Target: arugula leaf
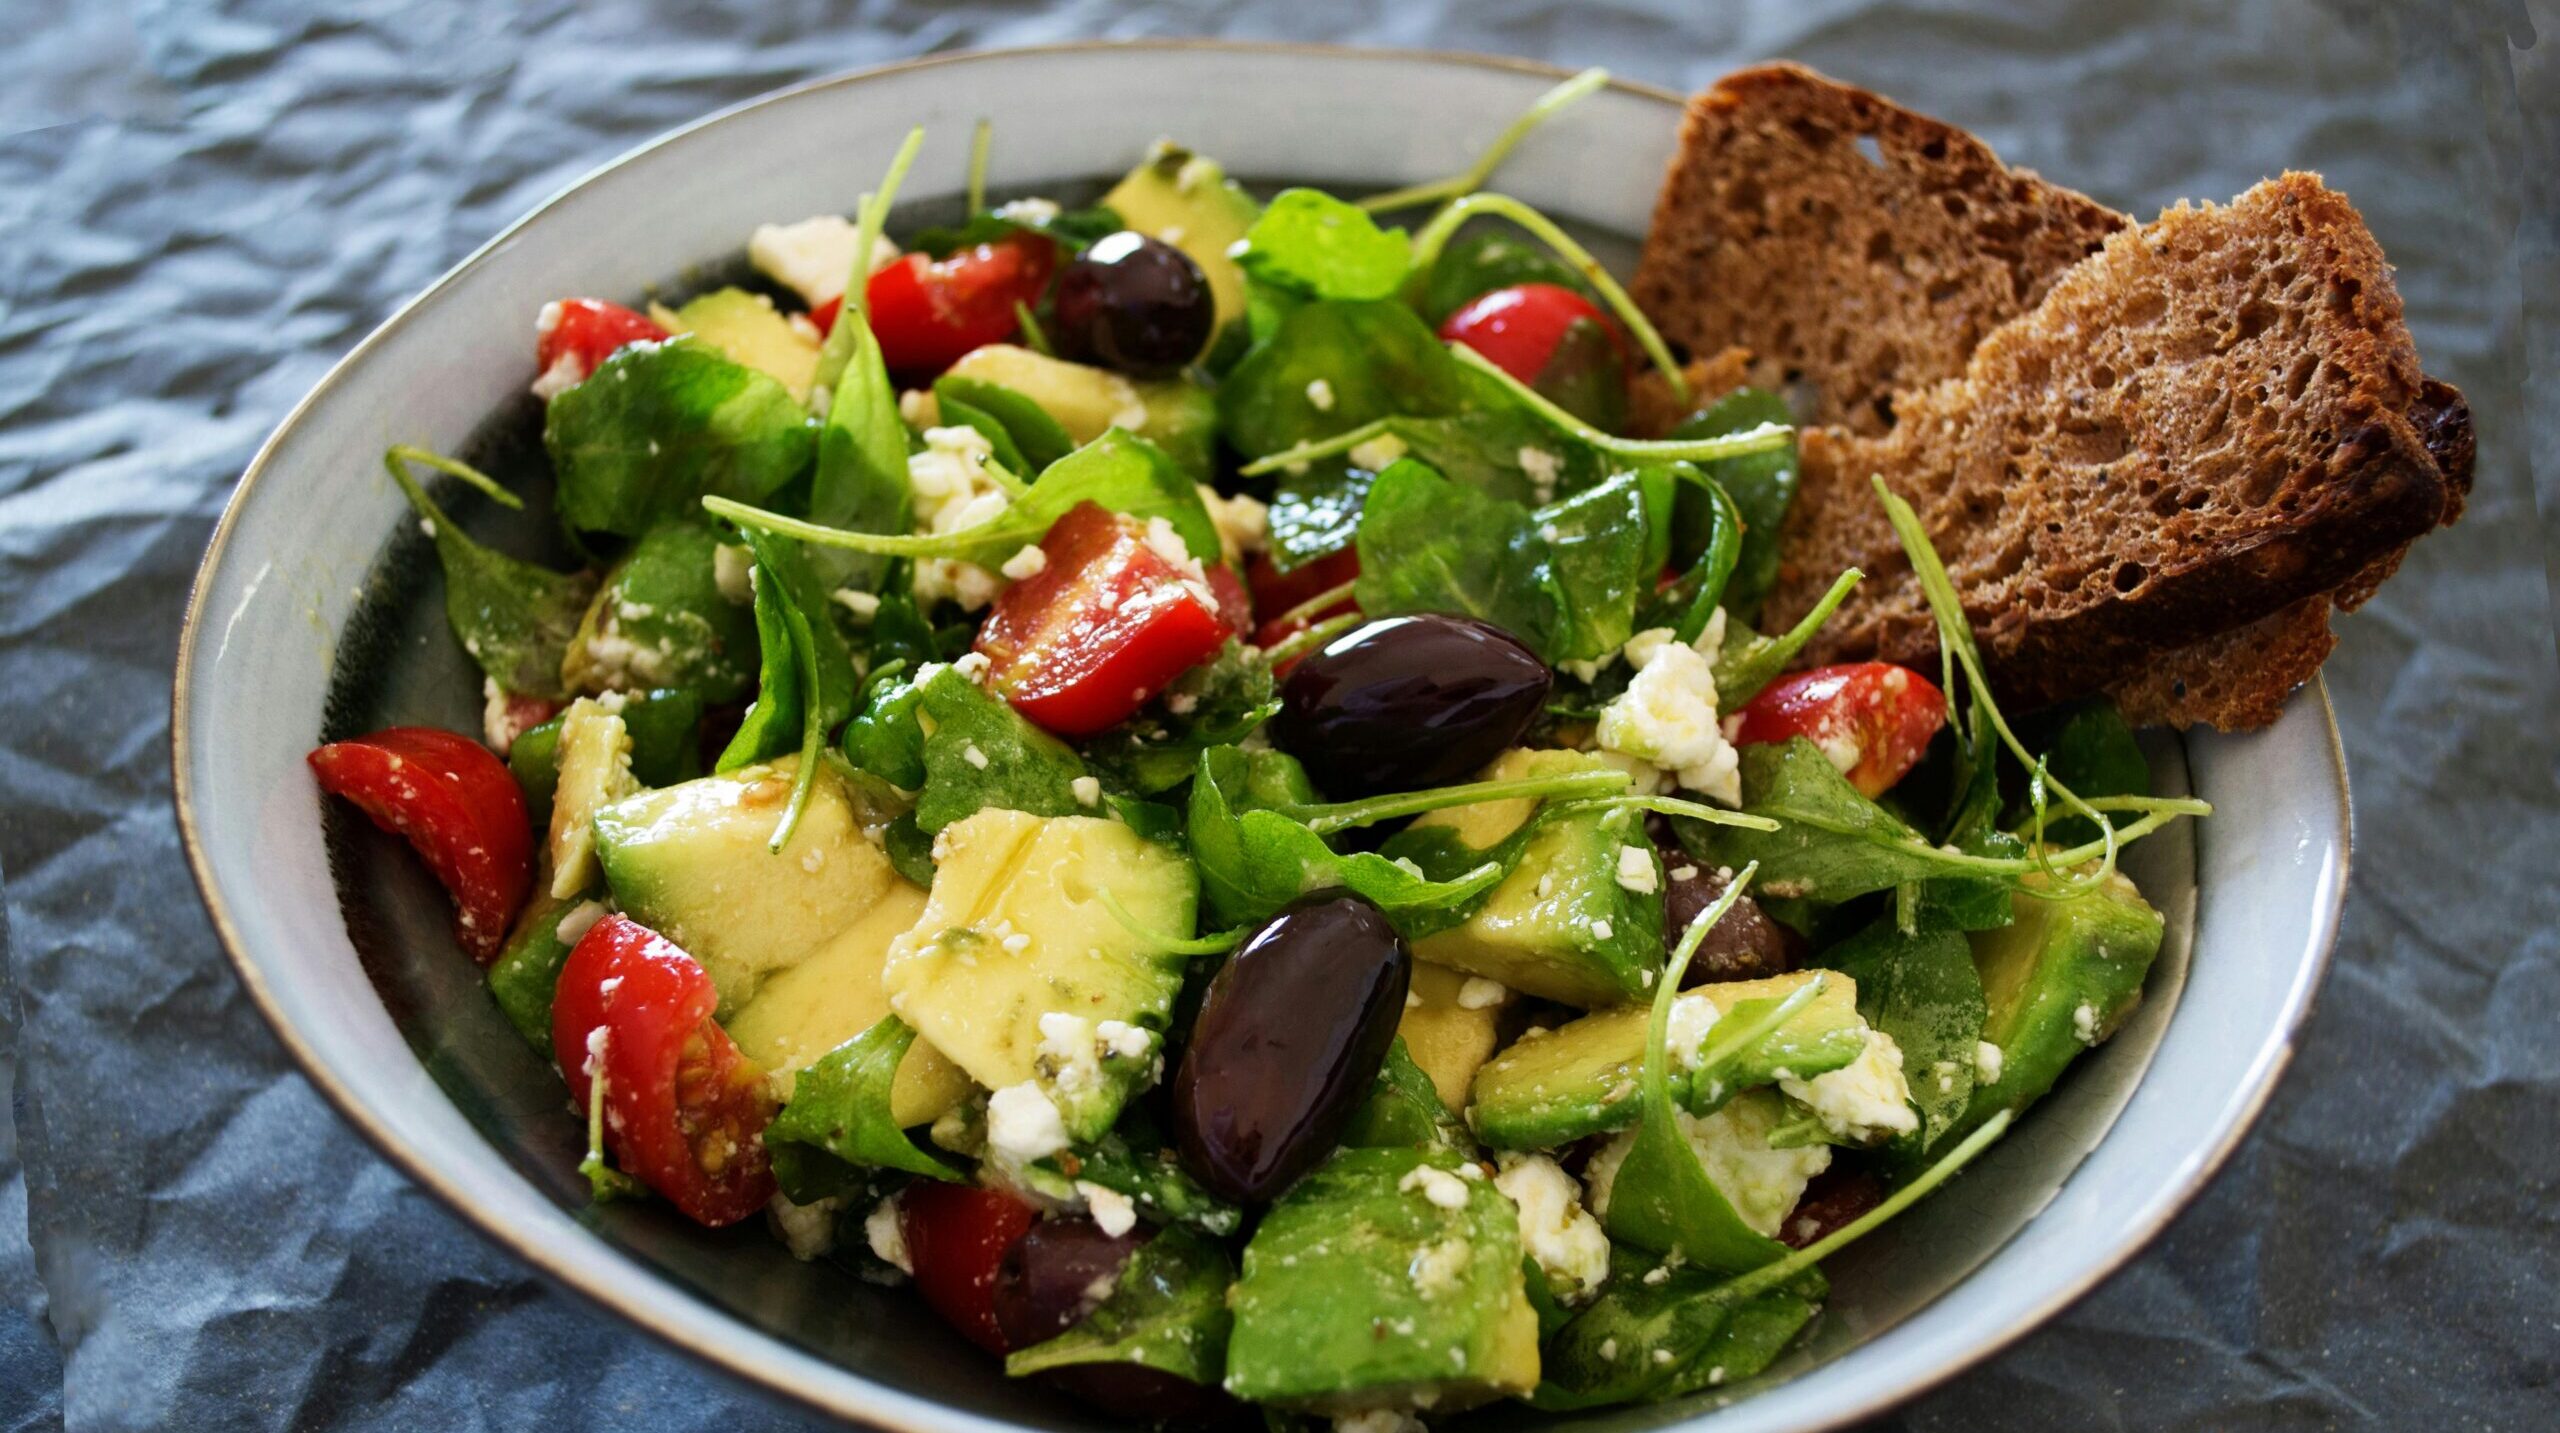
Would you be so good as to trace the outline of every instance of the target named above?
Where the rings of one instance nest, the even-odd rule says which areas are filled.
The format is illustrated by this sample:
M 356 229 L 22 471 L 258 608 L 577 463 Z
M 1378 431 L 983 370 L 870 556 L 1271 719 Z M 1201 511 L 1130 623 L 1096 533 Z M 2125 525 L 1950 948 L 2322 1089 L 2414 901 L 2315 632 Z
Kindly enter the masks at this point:
M 2032 749 L 2041 750 L 2049 776 L 2086 799 L 2150 794 L 2151 771 L 2133 731 L 2110 701 L 2095 699 L 2049 710 L 2022 722 L 2022 737 Z M 2069 815 L 2047 821 L 2044 838 L 2051 845 L 2071 845 L 2099 838 L 2096 826 L 2084 817 Z M 2000 821 L 2014 831 L 2026 829 L 2032 814 L 2023 799 L 2013 803 Z
M 1039 234 L 1054 240 L 1072 252 L 1080 252 L 1102 238 L 1127 227 L 1118 214 L 1104 206 L 1051 210 L 1047 205 L 1010 203 L 975 212 L 960 225 L 927 227 L 911 234 L 906 247 L 939 260 L 963 249 L 1003 239 L 1017 233 Z
M 1542 1347 L 1542 1381 L 1530 1403 L 1543 1411 L 1570 1411 L 1622 1403 L 1660 1401 L 1712 1384 L 1737 1381 L 1763 1370 L 1816 1312 L 1828 1286 L 1818 1270 L 1809 1270 L 1787 1286 L 1738 1303 L 1720 1297 L 1722 1277 L 1690 1265 L 1663 1266 L 1630 1250 L 1615 1250 L 1610 1280 L 1596 1299 Z
M 1740 549 L 1723 601 L 1738 621 L 1750 622 L 1778 574 L 1778 535 L 1798 485 L 1800 463 L 1797 444 L 1792 435 L 1784 446 L 1771 451 L 1701 463 L 1705 474 L 1729 495 L 1741 518 Z M 1744 387 L 1731 393 L 1675 428 L 1668 436 L 1678 439 L 1712 437 L 1748 431 L 1764 424 L 1792 425 L 1793 419 L 1783 399 L 1764 391 Z M 1713 519 L 1705 490 L 1683 490 L 1675 523 L 1675 554 L 1703 550 Z
M 1260 283 L 1323 300 L 1370 300 L 1390 298 L 1400 288 L 1410 268 L 1411 242 L 1404 229 L 1383 229 L 1362 209 L 1313 188 L 1290 188 L 1276 195 L 1230 253 L 1240 268 Z
M 700 339 L 681 336 L 664 342 L 627 345 L 606 360 L 587 380 L 553 398 L 546 413 L 544 440 L 558 476 L 558 507 L 564 524 L 574 532 L 600 532 L 635 538 L 669 517 L 685 515 L 705 493 L 751 502 L 768 498 L 809 468 L 816 440 L 814 426 L 787 388 L 773 377 L 734 362 Z
M 552 700 L 568 695 L 560 672 L 566 652 L 597 587 L 592 574 L 559 573 L 501 553 L 473 539 L 430 498 L 405 465 L 411 456 L 441 464 L 432 456 L 397 447 L 386 452 L 385 465 L 428 530 L 445 577 L 447 621 L 463 648 L 503 691 Z
M 756 697 L 714 765 L 719 774 L 770 760 L 799 748 L 804 732 L 804 695 L 800 681 L 801 668 L 789 616 L 790 600 L 779 581 L 759 581 L 755 584 L 754 611 L 760 654 L 760 670 Z
M 1116 788 L 1144 796 L 1167 791 L 1187 780 L 1197 767 L 1199 753 L 1210 747 L 1238 743 L 1278 711 L 1273 673 L 1261 650 L 1231 639 L 1210 662 L 1194 667 L 1167 688 L 1161 700 L 1123 724 L 1083 742 L 1081 756 Z
M 1485 222 L 1464 230 L 1442 252 L 1425 277 L 1417 305 L 1424 319 L 1435 328 L 1472 300 L 1493 290 L 1533 283 L 1551 284 L 1590 296 L 1578 270 L 1544 247 L 1527 241 L 1508 230 Z
M 1257 458 L 1391 417 L 1432 417 L 1514 406 L 1499 384 L 1454 359 L 1409 307 L 1390 300 L 1354 301 L 1317 300 L 1296 307 L 1225 377 L 1216 394 L 1220 430 L 1242 455 Z M 1308 387 L 1321 380 L 1328 401 L 1320 407 Z
M 945 1182 L 963 1182 L 960 1172 L 915 1145 L 891 1115 L 891 1092 L 898 1067 L 915 1038 L 915 1031 L 891 1015 L 798 1073 L 792 1097 L 764 1133 L 768 1150 L 787 1145 L 807 1146 L 856 1167 L 896 1169 Z
M 1712 665 L 1721 704 L 1728 710 L 1736 710 L 1776 678 L 1863 579 L 1863 573 L 1853 567 L 1844 571 L 1815 606 L 1786 633 L 1768 637 L 1738 624 L 1732 628 Z
M 1121 1363 L 1147 1367 L 1211 1388 L 1222 1380 L 1232 1316 L 1226 1302 L 1236 1269 L 1225 1249 L 1211 1239 L 1177 1226 L 1159 1232 L 1133 1254 L 1104 1302 L 1056 1338 L 1009 1354 L 1005 1372 L 1016 1377 L 1066 1367 Z
M 1822 960 L 1857 981 L 1859 1012 L 1869 1025 L 1891 1037 L 1903 1052 L 1906 1078 L 1922 1121 L 1913 1152 L 1925 1151 L 1952 1127 L 1965 1111 L 1974 1086 L 1976 1050 L 1987 1016 L 1986 998 L 1968 940 L 1952 929 L 1924 929 L 1917 935 L 1903 934 L 1890 914 L 1824 955 Z
M 806 804 L 828 736 L 851 716 L 856 693 L 850 649 L 828 612 L 828 594 L 796 542 L 749 528 L 744 534 L 760 568 L 755 579 L 759 595 L 771 588 L 798 674 L 796 682 L 800 695 L 800 754 L 793 794 L 772 838 L 771 847 L 777 852 L 786 845 Z
M 1984 870 L 1962 853 L 1943 850 L 1853 788 L 1812 742 L 1798 736 L 1785 743 L 1750 744 L 1740 750 L 1743 811 L 1779 821 L 1773 832 L 1720 827 L 1708 834 L 1685 822 L 1678 823 L 1685 840 L 1698 838 L 1722 864 L 1760 863 L 1764 894 L 1833 904 L 1875 891 L 1944 876 L 1971 879 L 2008 874 Z
M 1037 401 L 1007 385 L 956 374 L 946 374 L 935 381 L 934 393 L 946 416 L 954 415 L 954 402 L 987 417 L 1020 456 L 1022 465 L 1012 465 L 1013 472 L 1040 473 L 1075 449 L 1071 435 Z M 997 433 L 989 433 L 991 443 L 996 442 Z M 997 443 L 1000 454 L 1006 444 Z
M 1376 853 L 1338 854 L 1311 828 L 1274 807 L 1313 803 L 1314 791 L 1295 759 L 1276 751 L 1249 752 L 1229 746 L 1204 750 L 1190 793 L 1188 835 L 1206 899 L 1222 925 L 1259 923 L 1307 892 L 1338 888 L 1351 890 L 1378 905 L 1391 918 L 1464 904 L 1493 887 L 1504 873 L 1498 863 L 1487 862 L 1456 880 L 1432 881 Z

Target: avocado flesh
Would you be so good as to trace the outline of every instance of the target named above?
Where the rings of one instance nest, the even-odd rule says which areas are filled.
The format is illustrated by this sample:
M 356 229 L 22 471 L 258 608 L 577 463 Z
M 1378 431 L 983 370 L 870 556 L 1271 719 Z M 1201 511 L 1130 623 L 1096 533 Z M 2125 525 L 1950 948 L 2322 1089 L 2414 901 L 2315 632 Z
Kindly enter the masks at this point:
M 1227 253 L 1260 216 L 1260 205 L 1214 161 L 1169 144 L 1162 144 L 1105 195 L 1101 204 L 1115 212 L 1126 227 L 1171 245 L 1193 259 L 1207 280 L 1215 304 L 1213 333 L 1246 314 L 1245 276 Z
M 1611 810 L 1576 814 L 1550 821 L 1530 837 L 1518 864 L 1462 925 L 1423 937 L 1414 947 L 1417 958 L 1501 982 L 1507 987 L 1588 1009 L 1644 999 L 1663 962 L 1661 872 L 1637 812 Z M 1534 814 L 1537 802 L 1512 798 L 1426 814 L 1412 824 L 1417 828 L 1450 827 L 1464 844 L 1482 851 L 1507 838 Z M 1577 752 L 1516 750 L 1501 757 L 1480 779 L 1508 781 L 1606 767 L 1598 758 Z M 1640 847 L 1653 870 L 1652 891 L 1631 890 L 1620 881 L 1621 851 Z
M 1236 1319 L 1229 1343 L 1225 1388 L 1238 1398 L 1289 1409 L 1339 1415 L 1388 1408 L 1454 1412 L 1535 1388 L 1540 1375 L 1536 1315 L 1526 1294 L 1517 1210 L 1486 1178 L 1461 1178 L 1455 1154 L 1408 1148 L 1344 1149 L 1292 1188 L 1266 1215 L 1244 1253 L 1242 1275 L 1230 1298 Z M 1444 1199 L 1463 1192 L 1458 1208 L 1446 1207 L 1432 1197 L 1435 1185 Z
M 1474 1081 L 1467 1118 L 1481 1140 L 1498 1150 L 1552 1149 L 1589 1135 L 1627 1128 L 1641 1116 L 1640 1084 L 1651 1012 L 1644 1006 L 1597 1012 L 1550 1032 L 1532 1032 L 1485 1065 Z M 1762 979 L 1702 985 L 1680 998 L 1705 1000 L 1718 1011 L 1718 1022 L 1750 1019 L 1820 976 L 1823 987 L 1783 1024 L 1739 1054 L 1711 1089 L 1696 1087 L 1688 1063 L 1698 1051 L 1669 1051 L 1673 1096 L 1693 1114 L 1707 1114 L 1742 1090 L 1774 1082 L 1782 1072 L 1806 1079 L 1847 1066 L 1863 1051 L 1867 1026 L 1856 1010 L 1856 983 L 1838 972 L 1800 971 Z M 1716 1031 L 1710 1025 L 1700 1047 L 1714 1045 Z
M 1500 1013 L 1512 998 L 1508 989 L 1493 1003 L 1469 1009 L 1460 997 L 1471 976 L 1418 959 L 1413 966 L 1407 1003 L 1397 1026 L 1413 1063 L 1428 1076 L 1440 1099 L 1451 1109 L 1462 1108 L 1475 1074 L 1496 1051 Z
M 928 903 L 925 891 L 912 883 L 899 879 L 865 912 L 798 963 L 771 976 L 724 1027 L 743 1053 L 763 1067 L 775 1083 L 777 1097 L 787 1103 L 798 1072 L 870 1029 L 891 1012 L 882 977 L 890 944 L 920 919 Z M 909 1046 L 892 1083 L 892 1115 L 902 1128 L 928 1124 L 958 1105 L 972 1087 L 966 1076 L 921 1038 Z
M 632 794 L 638 786 L 631 772 L 632 740 L 622 718 L 591 699 L 580 698 L 563 713 L 558 746 L 558 773 L 543 856 L 547 894 L 556 899 L 575 897 L 595 884 L 601 875 L 595 851 L 594 815 L 606 806 Z
M 794 326 L 765 295 L 731 287 L 701 295 L 673 311 L 653 307 L 653 318 L 674 333 L 692 333 L 740 364 L 767 373 L 788 388 L 796 400 L 806 403 L 815 378 L 822 345 L 812 334 Z
M 745 1006 L 765 978 L 804 959 L 880 900 L 901 881 L 885 855 L 864 835 L 842 781 L 822 768 L 790 840 L 778 854 L 768 844 L 791 799 L 797 756 L 630 796 L 598 810 L 594 822 L 597 850 L 608 886 L 625 913 L 687 950 L 715 980 L 724 1014 Z
M 1964 1113 L 1939 1143 L 1956 1141 L 2001 1109 L 2021 1111 L 2048 1091 L 2075 1057 L 2110 1036 L 2139 1003 L 2143 982 L 2161 944 L 2166 923 L 2122 874 L 2113 872 L 2099 889 L 2059 901 L 2021 892 L 2013 896 L 2013 923 L 1970 935 L 1975 963 L 1983 982 L 1988 1013 L 1981 1039 L 1999 1049 L 1998 1080 L 1978 1080 Z
M 1071 1139 L 1092 1140 L 1109 1128 L 1126 1099 L 1153 1078 L 1186 962 L 1120 921 L 1100 897 L 1107 890 L 1142 930 L 1188 939 L 1196 921 L 1197 879 L 1190 862 L 1115 821 L 1084 817 L 1046 818 L 991 807 L 945 828 L 936 839 L 937 872 L 925 911 L 888 949 L 882 980 L 891 1009 L 977 1083 L 993 1091 L 1031 1081 L 1058 1107 Z M 1043 1025 L 1046 1015 L 1082 1021 L 1077 1040 L 1101 1041 L 1103 1022 L 1116 1021 L 1151 1032 L 1147 1054 L 1114 1056 L 1095 1047 L 1066 1049 Z
M 973 350 L 954 363 L 947 375 L 1005 387 L 1036 403 L 1081 447 L 1116 426 L 1150 440 L 1193 477 L 1205 479 L 1212 469 L 1215 438 L 1215 406 L 1207 390 L 1181 379 L 1137 380 L 1101 368 L 1060 359 L 1012 344 L 988 344 Z M 938 404 L 928 392 L 926 427 L 940 423 Z

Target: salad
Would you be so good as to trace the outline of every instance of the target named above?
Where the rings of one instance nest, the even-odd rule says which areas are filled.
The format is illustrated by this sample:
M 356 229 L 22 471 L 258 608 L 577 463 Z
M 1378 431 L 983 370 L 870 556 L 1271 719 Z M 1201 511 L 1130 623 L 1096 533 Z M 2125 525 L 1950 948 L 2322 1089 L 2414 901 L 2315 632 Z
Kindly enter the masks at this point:
M 1859 574 L 1790 631 L 1756 629 L 1795 475 L 1794 429 L 1771 393 L 1690 393 L 1678 361 L 1604 267 L 1546 216 L 1483 185 L 1520 133 L 1600 80 L 1560 85 L 1461 177 L 1365 199 L 1294 187 L 1257 199 L 1208 157 L 1161 142 L 1092 206 L 985 196 L 982 129 L 964 223 L 917 231 L 890 223 L 919 132 L 855 214 L 757 227 L 746 248 L 760 280 L 665 306 L 565 297 L 538 315 L 535 363 L 557 524 L 584 567 L 554 571 L 478 542 L 445 506 L 522 500 L 467 464 L 403 446 L 386 460 L 440 559 L 450 626 L 483 675 L 484 731 L 399 727 L 324 744 L 309 757 L 320 787 L 406 839 L 453 896 L 457 935 L 509 1020 L 557 1066 L 596 1200 L 653 1199 L 708 1227 L 763 1218 L 795 1254 L 914 1291 L 1005 1369 L 1129 1418 L 1319 1420 L 1379 1433 L 1508 1398 L 1559 1411 L 1679 1397 L 1762 1373 L 1820 1316 L 1827 1259 L 1954 1175 L 2134 1009 L 2164 923 L 2116 866 L 2122 846 L 2203 804 L 2156 797 L 2126 723 L 2104 704 L 2005 717 L 1938 560 L 1908 507 L 1877 486 L 1940 623 L 1940 668 L 1789 666 Z M 1664 436 L 1623 436 L 1631 383 L 1657 384 L 1689 418 Z

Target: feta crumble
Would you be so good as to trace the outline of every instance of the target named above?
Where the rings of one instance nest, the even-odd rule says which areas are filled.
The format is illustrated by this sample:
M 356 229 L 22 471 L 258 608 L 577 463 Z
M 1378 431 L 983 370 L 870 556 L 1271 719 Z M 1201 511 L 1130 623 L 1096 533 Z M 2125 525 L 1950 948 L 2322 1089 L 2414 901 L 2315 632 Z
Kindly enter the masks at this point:
M 1551 1157 L 1534 1154 L 1507 1154 L 1500 1157 L 1500 1169 L 1493 1182 L 1516 1205 L 1523 1247 L 1556 1284 L 1569 1286 L 1568 1303 L 1591 1295 L 1608 1278 L 1610 1242 L 1598 1222 L 1583 1206 L 1580 1187 Z
M 1595 733 L 1601 749 L 1637 759 L 1673 773 L 1679 785 L 1728 806 L 1740 805 L 1739 755 L 1719 724 L 1712 657 L 1721 647 L 1724 619 L 1719 609 L 1695 646 L 1679 644 L 1669 628 L 1648 629 L 1629 641 L 1624 653 L 1637 672 L 1626 691 L 1603 708 Z
M 1070 785 L 1071 792 L 1078 803 L 1088 807 L 1096 806 L 1100 803 L 1102 792 L 1098 778 L 1087 775 L 1074 778 Z
M 839 1198 L 829 1197 L 807 1204 L 796 1204 L 777 1192 L 767 1206 L 768 1222 L 794 1259 L 804 1262 L 812 1261 L 830 1252 L 835 1242 L 836 1215 L 841 1203 Z
M 1398 1184 L 1399 1192 L 1410 1192 L 1419 1189 L 1430 1203 L 1442 1209 L 1454 1211 L 1464 1209 L 1468 1201 L 1466 1183 L 1458 1175 L 1431 1165 L 1420 1165 L 1407 1173 Z
M 995 1091 L 988 1103 L 987 1142 L 988 1154 L 1002 1164 L 1023 1166 L 1066 1148 L 1070 1142 L 1057 1106 L 1034 1082 L 1024 1081 Z
M 1793 1148 L 1770 1148 L 1769 1134 L 1788 1117 L 1785 1102 L 1772 1091 L 1756 1090 L 1739 1095 L 1713 1114 L 1702 1118 L 1675 1110 L 1675 1120 L 1713 1182 L 1751 1229 L 1775 1238 L 1810 1180 L 1829 1166 L 1833 1153 L 1826 1143 Z M 1620 1133 L 1593 1156 L 1585 1171 L 1586 1201 L 1593 1214 L 1605 1219 L 1614 1180 L 1638 1132 L 1630 1130 Z
M 1011 503 L 1005 489 L 990 473 L 994 452 L 986 437 L 968 426 L 936 426 L 923 430 L 924 448 L 908 458 L 908 474 L 915 501 L 915 532 L 924 535 L 944 536 L 982 525 L 1000 516 Z M 1003 585 L 997 575 L 980 566 L 955 559 L 927 558 L 916 563 L 916 594 L 921 605 L 948 598 L 971 610 L 989 605 Z
M 1373 472 L 1382 471 L 1407 454 L 1408 446 L 1400 437 L 1390 433 L 1363 441 L 1349 449 L 1346 456 L 1353 467 Z
M 1001 574 L 1009 580 L 1021 581 L 1044 571 L 1047 565 L 1047 557 L 1044 550 L 1036 544 L 1026 544 L 1004 562 L 1000 569 Z
M 2004 1063 L 2004 1052 L 2000 1046 L 1988 1041 L 1978 1041 L 1975 1056 L 1975 1068 L 1978 1081 L 1987 1085 L 1999 1083 Z
M 1851 1064 L 1808 1080 L 1783 1075 L 1779 1082 L 1782 1092 L 1807 1106 L 1831 1134 L 1861 1144 L 1878 1143 L 1892 1136 L 1916 1131 L 1919 1125 L 1903 1070 L 1904 1054 L 1890 1035 L 1869 1029 L 1863 1051 Z
M 1457 1003 L 1461 1009 L 1472 1010 L 1485 1009 L 1500 1005 L 1509 995 L 1508 988 L 1496 981 L 1481 977 L 1470 976 L 1462 985 L 1457 996 Z
M 1319 412 L 1331 412 L 1335 405 L 1335 395 L 1331 385 L 1325 378 L 1312 379 L 1305 385 L 1305 395 L 1310 406 Z
M 1620 848 L 1616 868 L 1616 881 L 1623 888 L 1636 894 L 1652 894 L 1660 890 L 1660 877 L 1654 852 L 1647 846 L 1627 845 Z
M 859 237 L 857 225 L 840 215 L 820 215 L 791 224 L 762 224 L 751 233 L 747 245 L 750 262 L 762 274 L 799 295 L 812 310 L 842 296 L 853 271 Z M 874 243 L 867 272 L 877 270 L 900 256 L 896 245 L 880 235 Z
M 1077 1181 L 1073 1188 L 1083 1197 L 1088 1212 L 1104 1234 L 1115 1237 L 1128 1233 L 1137 1223 L 1134 1201 L 1124 1193 L 1087 1181 Z
M 1232 563 L 1263 550 L 1268 540 L 1268 510 L 1265 504 L 1249 495 L 1223 496 L 1207 484 L 1197 484 L 1200 497 L 1218 533 L 1224 559 Z
M 2098 1015 L 2094 1006 L 2088 1003 L 2082 1003 L 2073 1010 L 2073 1027 L 2076 1038 L 2085 1045 L 2093 1046 L 2099 1043 Z
M 913 1271 L 912 1260 L 903 1231 L 898 1198 L 893 1195 L 881 1200 L 866 1217 L 864 1224 L 865 1237 L 871 1252 L 884 1262 L 912 1277 Z

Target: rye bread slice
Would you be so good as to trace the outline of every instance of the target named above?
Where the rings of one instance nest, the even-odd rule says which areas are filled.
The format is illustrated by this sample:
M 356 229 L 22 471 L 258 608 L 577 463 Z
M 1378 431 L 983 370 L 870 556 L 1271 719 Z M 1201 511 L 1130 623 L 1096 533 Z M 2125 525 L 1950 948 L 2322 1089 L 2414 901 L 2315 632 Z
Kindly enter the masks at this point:
M 1802 489 L 1781 548 L 1787 557 L 1768 609 L 1773 623 L 1801 614 L 1841 565 L 1866 568 L 1869 583 L 1818 638 L 1808 658 L 1927 661 L 1937 645 L 1925 604 L 1867 484 L 1876 473 L 1914 503 L 1947 564 L 2006 696 L 2028 704 L 2095 692 L 2145 675 L 2171 650 L 2246 627 L 2385 565 L 2461 501 L 2410 416 L 2424 413 L 2425 386 L 2380 249 L 2346 200 L 2308 174 L 2286 174 L 2223 206 L 2179 206 L 2143 228 L 2123 230 L 2055 281 L 2040 306 L 1985 337 L 1959 376 L 1897 397 L 1890 432 L 1807 431 Z M 2303 628 L 2282 635 L 2300 651 Z
M 1739 70 L 1691 100 L 1631 287 L 1632 297 L 1666 335 L 1700 356 L 1738 345 L 1802 383 L 1806 420 L 1873 434 L 1890 427 L 1889 395 L 1958 374 L 1982 337 L 2040 302 L 2059 273 L 2092 253 L 2129 219 L 2087 197 L 2008 166 L 1971 134 L 1792 63 Z

